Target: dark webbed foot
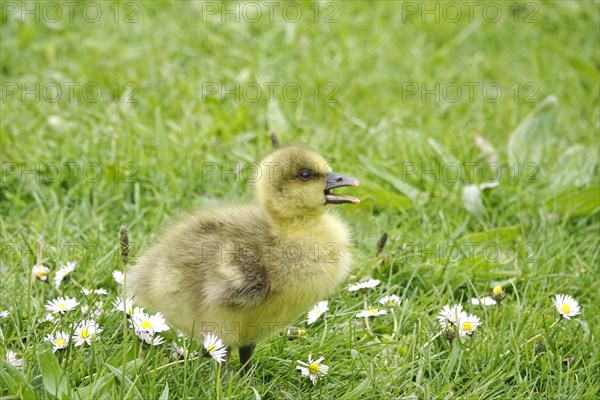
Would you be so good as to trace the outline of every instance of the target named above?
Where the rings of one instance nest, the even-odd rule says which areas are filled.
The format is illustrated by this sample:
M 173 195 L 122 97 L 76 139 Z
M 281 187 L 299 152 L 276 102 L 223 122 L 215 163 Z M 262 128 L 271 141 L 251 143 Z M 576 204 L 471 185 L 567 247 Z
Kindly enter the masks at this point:
M 252 368 L 252 363 L 251 358 L 255 348 L 255 344 L 251 344 L 251 345 L 240 347 L 239 350 L 240 361 L 242 365 L 242 375 L 247 375 Z

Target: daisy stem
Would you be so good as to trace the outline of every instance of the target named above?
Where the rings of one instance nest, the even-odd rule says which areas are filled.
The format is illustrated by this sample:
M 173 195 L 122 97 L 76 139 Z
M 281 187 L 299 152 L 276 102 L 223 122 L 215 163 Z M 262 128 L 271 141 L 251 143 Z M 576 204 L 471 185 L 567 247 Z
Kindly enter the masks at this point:
M 392 309 L 394 310 L 393 317 L 393 327 L 392 338 L 394 338 L 396 337 L 396 333 L 398 329 L 398 321 L 397 316 L 395 310 L 396 309 Z
M 558 323 L 563 319 L 562 315 L 558 320 L 553 323 L 549 328 L 550 329 L 554 328 L 548 337 L 551 338 L 556 334 L 558 327 Z
M 524 343 L 528 343 L 527 344 L 535 341 L 543 336 L 544 332 L 540 332 L 529 339 Z M 550 330 L 556 327 L 559 322 L 560 322 L 562 318 L 560 318 L 554 322 L 553 323 L 548 329 L 549 330 Z M 508 355 L 511 351 L 509 348 L 504 354 L 504 355 Z M 554 332 L 549 336 L 550 337 L 554 335 Z
M 440 336 L 441 336 L 443 332 L 441 331 L 439 332 L 431 338 L 428 342 L 423 345 L 422 349 L 424 349 L 429 346 L 432 342 Z
M 221 399 L 222 398 L 221 387 L 221 363 L 216 363 L 218 364 L 217 369 L 218 367 L 217 374 L 216 391 L 217 399 Z
M 368 333 L 372 336 L 375 336 L 371 329 L 369 322 L 369 317 L 364 317 L 365 319 L 365 328 Z
M 372 336 L 375 336 L 371 329 L 369 322 L 369 318 L 368 316 L 363 318 L 365 318 L 365 328 L 368 333 Z M 368 309 L 368 307 L 367 298 L 365 294 L 364 299 L 364 309 Z
M 324 316 L 323 321 L 324 319 L 324 324 L 322 337 L 320 343 L 320 345 L 323 345 L 327 336 L 327 320 Z
M 194 360 L 200 358 L 198 357 L 199 356 L 195 357 L 186 358 L 169 363 L 166 364 L 156 368 L 151 371 L 153 373 L 154 373 L 165 368 L 175 365 L 186 362 L 186 360 L 189 361 Z
M 534 341 L 543 336 L 543 332 L 541 332 L 537 334 L 533 336 L 533 337 L 526 341 L 526 343 L 530 343 Z M 560 318 L 554 322 L 548 329 L 549 330 L 553 329 L 561 320 L 563 318 Z

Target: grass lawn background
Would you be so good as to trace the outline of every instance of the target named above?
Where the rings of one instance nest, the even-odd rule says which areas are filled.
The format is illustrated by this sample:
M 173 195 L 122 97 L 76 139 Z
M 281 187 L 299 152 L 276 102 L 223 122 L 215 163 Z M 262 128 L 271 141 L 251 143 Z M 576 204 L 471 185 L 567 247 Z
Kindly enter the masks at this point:
M 597 2 L 476 2 L 472 10 L 458 2 L 460 17 L 440 3 L 386 1 L 298 2 L 302 17 L 281 2 L 274 6 L 272 20 L 263 2 L 261 19 L 244 3 L 226 3 L 241 15 L 225 14 L 221 2 L 160 2 L 80 3 L 71 14 L 60 1 L 61 18 L 38 2 L 3 2 L 0 27 L 1 45 L 2 244 L 0 308 L 11 313 L 0 321 L 3 348 L 15 350 L 25 360 L 23 368 L 3 367 L 0 373 L 0 394 L 8 398 L 51 398 L 58 393 L 73 398 L 245 398 L 288 399 L 504 398 L 593 399 L 600 389 L 598 342 L 600 287 L 598 197 L 599 6 Z M 363 294 L 349 293 L 342 287 L 329 300 L 330 311 L 314 325 L 297 322 L 307 335 L 293 339 L 283 336 L 258 346 L 253 386 L 238 376 L 219 386 L 216 365 L 205 357 L 156 369 L 174 360 L 167 345 L 144 349 L 121 316 L 109 310 L 119 290 L 110 273 L 120 268 L 117 245 L 118 227 L 127 223 L 134 250 L 151 243 L 156 230 L 180 211 L 221 201 L 252 201 L 252 188 L 244 167 L 270 152 L 269 133 L 274 131 L 284 144 L 302 143 L 322 153 L 340 172 L 360 179 L 362 205 L 338 207 L 354 233 L 356 254 L 351 283 L 370 276 L 382 280 L 381 285 Z M 43 321 L 45 301 L 65 294 L 93 304 L 96 299 L 83 297 L 78 286 L 108 288 L 100 338 L 90 347 L 74 347 L 52 354 L 43 338 L 56 327 Z M 484 322 L 474 335 L 451 344 L 441 337 L 429 342 L 440 330 L 435 317 L 443 305 L 461 303 Z M 68 261 L 78 261 L 77 270 L 59 289 L 29 278 L 35 260 L 41 242 L 43 263 L 53 271 Z M 398 294 L 403 298 L 401 308 L 371 321 L 373 336 L 354 315 L 386 294 Z M 473 215 L 462 206 L 464 185 L 489 181 L 499 177 L 499 186 L 483 192 L 484 213 Z M 323 357 L 331 372 L 314 386 L 295 369 L 297 359 L 305 360 L 309 353 Z M 559 318 L 551 299 L 557 292 L 572 295 L 582 306 L 582 315 L 549 328 Z M 497 307 L 481 308 L 466 303 L 472 297 L 486 295 L 496 283 L 504 286 L 508 297 Z M 498 164 L 491 170 L 473 137 L 484 136 L 497 150 Z M 449 257 L 445 249 L 451 242 L 463 250 L 475 242 L 473 251 Z M 375 256 L 376 242 L 384 231 L 390 236 L 382 254 Z M 238 164 L 243 173 L 220 175 Z M 33 11 L 20 17 L 12 6 Z M 210 94 L 220 86 L 235 92 Z M 76 312 L 62 323 L 80 319 Z M 217 165 L 217 174 L 205 169 Z

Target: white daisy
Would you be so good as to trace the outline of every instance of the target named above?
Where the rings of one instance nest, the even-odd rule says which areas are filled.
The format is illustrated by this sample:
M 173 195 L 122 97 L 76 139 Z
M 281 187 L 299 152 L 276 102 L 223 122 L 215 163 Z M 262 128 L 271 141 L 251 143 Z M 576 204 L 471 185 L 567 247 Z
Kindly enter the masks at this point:
M 123 272 L 119 271 L 113 271 L 112 275 L 114 279 L 119 285 L 123 285 L 124 283 L 124 276 Z
M 569 319 L 574 316 L 578 315 L 580 312 L 580 308 L 578 302 L 568 295 L 560 294 L 562 295 L 555 295 L 553 302 L 559 313 L 562 317 Z
M 11 365 L 15 367 L 21 367 L 23 364 L 23 359 L 16 356 L 18 355 L 12 350 L 7 350 L 6 355 L 6 361 Z
M 387 307 L 396 308 L 394 307 L 399 307 L 401 303 L 401 300 L 399 296 L 395 295 L 390 295 L 384 297 L 379 300 L 379 303 Z
M 0 312 L 0 318 L 4 318 L 8 317 L 9 314 L 10 316 L 10 312 L 5 310 L 1 311 Z
M 50 334 L 46 335 L 46 339 L 45 340 L 50 342 L 53 346 L 53 352 L 60 349 L 64 349 L 64 348 L 68 347 L 69 340 L 69 336 L 67 333 L 58 331 L 54 335 Z
M 368 309 L 362 311 L 356 315 L 356 318 L 366 317 L 375 317 L 375 316 L 387 314 L 387 310 L 381 310 L 373 307 L 369 307 Z
M 114 308 L 117 311 L 124 312 L 128 315 L 130 316 L 135 313 L 134 312 L 133 300 L 129 297 L 127 297 L 124 303 L 123 298 L 119 297 L 113 302 Z
M 141 330 L 135 330 L 135 334 L 143 341 L 147 344 L 156 346 L 164 343 L 164 339 L 163 337 L 159 335 L 155 335 L 147 331 Z
M 90 313 L 90 307 L 87 305 L 83 305 L 81 308 L 81 313 L 85 315 L 89 313 L 92 318 L 96 318 L 101 316 L 102 315 L 104 311 L 102 307 L 103 303 L 100 301 L 96 301 L 94 304 L 94 308 L 93 312 Z
M 309 354 L 308 359 L 308 363 L 298 360 L 296 361 L 299 365 L 295 368 L 301 371 L 302 376 L 308 376 L 315 385 L 317 380 L 318 379 L 324 376 L 328 373 L 329 367 L 321 363 L 325 357 L 321 357 L 317 360 L 313 360 L 311 354 Z
M 107 295 L 108 293 L 106 289 L 99 288 L 97 289 L 90 289 L 82 288 L 82 292 L 87 296 L 87 295 L 94 294 Z
M 76 328 L 73 337 L 73 339 L 75 342 L 74 346 L 80 346 L 86 343 L 90 345 L 93 337 L 102 331 L 99 327 L 96 321 L 92 320 L 87 320 L 80 323 Z
M 46 267 L 41 264 L 37 264 L 33 266 L 32 270 L 32 274 L 38 279 L 42 281 L 47 281 L 49 274 L 50 270 Z
M 67 297 L 59 297 L 54 300 L 49 300 L 45 306 L 45 310 L 55 313 L 60 313 L 64 315 L 67 311 L 69 311 L 73 309 L 79 304 L 75 298 Z
M 135 331 L 142 331 L 153 335 L 156 333 L 165 331 L 169 329 L 169 327 L 166 322 L 162 314 L 159 312 L 153 315 L 146 314 L 140 307 L 136 307 L 132 316 L 132 321 Z
M 466 316 L 466 314 L 463 310 L 460 304 L 451 307 L 447 305 L 444 306 L 437 317 L 437 318 L 442 329 L 446 329 L 449 324 L 456 327 L 461 316 Z
M 480 320 L 477 316 L 469 314 L 462 313 L 459 318 L 457 325 L 458 325 L 458 329 L 460 336 L 472 335 L 476 328 L 481 324 Z
M 481 299 L 475 298 L 470 299 L 471 304 L 475 305 L 492 306 L 496 305 L 497 303 L 492 297 L 488 296 L 482 298 Z
M 367 289 L 375 287 L 379 285 L 380 284 L 380 280 L 376 279 L 368 279 L 370 280 L 363 281 L 349 286 L 347 290 L 350 291 L 357 291 L 363 289 Z
M 222 341 L 215 335 L 211 333 L 204 334 L 204 342 L 203 344 L 205 349 L 217 362 L 221 362 L 225 361 L 227 354 L 227 350 Z
M 328 301 L 321 301 L 314 306 L 312 310 L 308 312 L 308 315 L 307 322 L 309 325 L 313 323 L 324 313 L 329 310 L 328 305 Z
M 188 348 L 186 347 L 181 346 L 177 345 L 174 341 L 173 343 L 172 341 L 171 346 L 173 353 L 173 357 L 176 358 L 194 357 L 198 355 L 198 352 L 190 352 Z
M 64 279 L 65 278 L 73 272 L 76 266 L 76 262 L 67 262 L 67 264 L 59 268 L 54 277 L 53 280 L 54 285 L 58 288 Z
M 55 316 L 51 313 L 48 313 L 44 319 L 44 320 L 48 322 L 55 323 L 57 320 Z

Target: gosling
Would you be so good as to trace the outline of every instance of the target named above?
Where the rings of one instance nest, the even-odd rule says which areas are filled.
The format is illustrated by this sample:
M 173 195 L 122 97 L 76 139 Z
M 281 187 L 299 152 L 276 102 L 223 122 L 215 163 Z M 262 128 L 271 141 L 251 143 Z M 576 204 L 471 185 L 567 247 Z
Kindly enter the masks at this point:
M 255 189 L 256 205 L 224 206 L 191 213 L 165 231 L 159 241 L 127 272 L 126 291 L 137 303 L 163 314 L 170 325 L 201 341 L 205 333 L 215 333 L 228 347 L 228 355 L 232 348 L 238 348 L 244 374 L 251 369 L 251 357 L 257 342 L 273 337 L 317 302 L 330 295 L 348 274 L 351 264 L 350 231 L 340 218 L 330 213 L 330 204 L 359 203 L 358 198 L 332 193 L 333 188 L 359 185 L 358 180 L 334 173 L 324 158 L 316 153 L 300 147 L 284 147 L 276 150 L 259 164 Z

